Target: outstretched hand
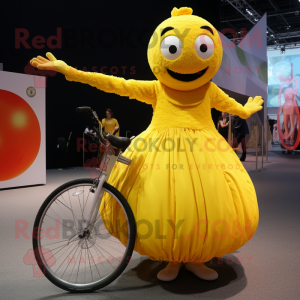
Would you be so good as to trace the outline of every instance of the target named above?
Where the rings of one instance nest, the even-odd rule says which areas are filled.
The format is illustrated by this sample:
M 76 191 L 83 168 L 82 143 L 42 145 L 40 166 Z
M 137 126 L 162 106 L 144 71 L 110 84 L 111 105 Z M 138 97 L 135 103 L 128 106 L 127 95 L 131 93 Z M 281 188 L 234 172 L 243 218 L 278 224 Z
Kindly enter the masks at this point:
M 244 107 L 250 114 L 251 115 L 257 112 L 258 111 L 262 110 L 262 105 L 264 102 L 264 101 L 261 96 L 257 96 L 253 99 L 252 97 L 249 97 L 247 102 L 244 106 Z
M 41 56 L 36 57 L 38 58 L 33 58 L 30 62 L 31 65 L 41 70 L 51 70 L 59 72 L 63 74 L 66 74 L 68 65 L 63 61 L 59 60 L 56 59 L 52 53 L 48 52 L 46 55 L 48 59 L 45 58 Z

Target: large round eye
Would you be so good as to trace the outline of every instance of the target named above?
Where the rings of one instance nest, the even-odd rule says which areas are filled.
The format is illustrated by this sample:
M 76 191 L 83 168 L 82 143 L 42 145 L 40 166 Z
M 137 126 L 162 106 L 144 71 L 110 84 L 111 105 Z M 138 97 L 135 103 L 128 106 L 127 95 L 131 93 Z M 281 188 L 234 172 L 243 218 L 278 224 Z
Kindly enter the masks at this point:
M 174 60 L 179 57 L 182 51 L 182 44 L 179 38 L 175 36 L 168 36 L 162 41 L 161 46 L 161 52 L 164 57 L 170 60 Z
M 212 39 L 209 36 L 205 35 L 201 35 L 197 37 L 195 43 L 195 49 L 198 56 L 202 59 L 207 59 L 212 56 L 212 55 L 214 51 L 214 43 Z

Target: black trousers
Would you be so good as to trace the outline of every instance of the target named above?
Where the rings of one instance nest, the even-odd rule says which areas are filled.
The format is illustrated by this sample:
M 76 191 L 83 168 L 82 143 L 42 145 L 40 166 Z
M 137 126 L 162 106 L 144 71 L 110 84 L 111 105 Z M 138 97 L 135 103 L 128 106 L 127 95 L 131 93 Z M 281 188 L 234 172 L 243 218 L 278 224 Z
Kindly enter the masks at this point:
M 237 135 L 236 139 L 235 137 L 233 143 L 234 147 L 238 147 L 238 146 L 241 142 L 243 152 L 241 158 L 241 160 L 245 160 L 246 158 L 246 144 L 245 135 Z

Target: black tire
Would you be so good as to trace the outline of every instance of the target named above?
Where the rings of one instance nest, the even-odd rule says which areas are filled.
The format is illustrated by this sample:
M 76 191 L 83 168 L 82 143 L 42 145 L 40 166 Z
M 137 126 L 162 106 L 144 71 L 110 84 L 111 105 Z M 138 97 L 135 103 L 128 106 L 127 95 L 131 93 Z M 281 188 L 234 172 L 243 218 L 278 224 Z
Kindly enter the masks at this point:
M 128 203 L 124 197 L 117 189 L 105 182 L 103 188 L 113 194 L 119 201 L 119 202 L 123 207 L 128 219 L 129 227 L 128 231 L 129 235 L 125 254 L 119 265 L 114 272 L 99 281 L 85 285 L 81 287 L 59 279 L 50 272 L 49 272 L 48 268 L 40 254 L 39 249 L 38 238 L 35 238 L 32 239 L 35 258 L 41 270 L 47 279 L 60 288 L 70 292 L 75 292 L 79 293 L 88 292 L 92 292 L 100 289 L 106 286 L 115 280 L 124 270 L 130 261 L 134 249 L 136 233 L 136 226 L 134 216 Z M 46 199 L 39 210 L 34 223 L 34 229 L 39 228 L 40 222 L 44 211 L 48 206 L 49 203 L 61 192 L 66 189 L 79 184 L 93 184 L 93 179 L 86 178 L 82 179 L 79 179 L 68 182 L 55 189 Z M 37 237 L 38 237 L 39 233 L 37 233 Z

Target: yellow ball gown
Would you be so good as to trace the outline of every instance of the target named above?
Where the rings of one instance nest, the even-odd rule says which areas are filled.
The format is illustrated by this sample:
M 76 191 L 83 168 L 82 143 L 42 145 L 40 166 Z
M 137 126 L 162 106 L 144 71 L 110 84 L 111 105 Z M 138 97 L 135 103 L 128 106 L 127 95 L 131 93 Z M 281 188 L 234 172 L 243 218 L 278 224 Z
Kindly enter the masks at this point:
M 148 128 L 135 138 L 123 155 L 132 160 L 130 167 L 117 163 L 111 174 L 108 182 L 119 190 L 130 204 L 137 224 L 137 233 L 135 250 L 142 255 L 146 255 L 154 260 L 186 262 L 191 261 L 208 261 L 212 258 L 234 252 L 242 246 L 253 236 L 258 224 L 259 215 L 256 194 L 251 179 L 237 156 L 217 131 L 211 117 L 211 107 L 246 118 L 249 117 L 241 105 L 227 95 L 212 82 L 208 82 L 197 89 L 183 92 L 172 89 L 158 81 L 135 81 L 94 73 L 84 72 L 68 67 L 67 80 L 87 83 L 104 91 L 139 100 L 151 105 L 153 109 L 153 118 Z M 114 213 L 106 213 L 106 218 L 114 224 L 119 211 L 115 205 Z M 110 200 L 110 195 L 105 195 L 100 210 L 105 215 L 105 206 Z M 125 244 L 127 239 L 121 233 L 118 238 Z

